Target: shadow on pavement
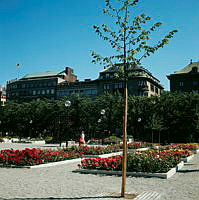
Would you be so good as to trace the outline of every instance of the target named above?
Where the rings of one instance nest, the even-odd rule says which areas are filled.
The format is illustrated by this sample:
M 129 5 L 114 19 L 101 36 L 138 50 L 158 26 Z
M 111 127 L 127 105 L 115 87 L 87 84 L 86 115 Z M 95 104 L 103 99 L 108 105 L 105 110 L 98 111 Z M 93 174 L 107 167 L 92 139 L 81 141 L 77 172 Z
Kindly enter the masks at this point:
M 195 172 L 199 172 L 199 170 L 198 169 L 195 169 L 191 170 L 179 170 L 178 173 L 184 173 Z
M 196 164 L 188 163 L 184 163 L 185 166 L 191 166 Z

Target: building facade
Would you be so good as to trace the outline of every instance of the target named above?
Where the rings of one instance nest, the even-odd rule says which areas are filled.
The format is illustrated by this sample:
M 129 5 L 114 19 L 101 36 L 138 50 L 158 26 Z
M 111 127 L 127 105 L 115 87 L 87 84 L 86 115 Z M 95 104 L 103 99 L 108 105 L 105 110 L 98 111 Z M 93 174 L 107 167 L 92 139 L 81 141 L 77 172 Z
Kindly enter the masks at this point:
M 66 67 L 65 70 L 61 71 L 48 72 L 29 74 L 25 75 L 23 78 L 19 79 L 12 80 L 7 82 L 7 86 L 6 88 L 8 101 L 10 101 L 14 100 L 19 102 L 44 99 L 53 100 L 57 99 L 57 87 L 60 83 L 65 81 L 70 82 L 74 82 L 77 80 L 77 76 L 73 74 L 73 69 L 69 68 L 71 67 Z
M 183 69 L 173 73 L 173 74 L 168 75 L 167 78 L 169 79 L 170 83 L 170 91 L 173 92 L 185 93 L 186 92 L 191 93 L 189 92 L 195 93 L 199 93 L 199 62 L 193 62 L 191 61 L 189 65 L 188 65 L 184 68 Z
M 100 72 L 99 75 L 98 79 L 94 80 L 86 79 L 83 81 L 70 82 L 70 83 L 66 81 L 61 83 L 57 86 L 57 98 L 60 99 L 64 97 L 65 96 L 70 96 L 73 94 L 78 94 L 90 97 L 94 97 L 107 93 L 115 94 L 116 93 L 123 94 L 124 85 L 124 81 L 121 79 L 116 78 L 115 74 L 118 72 L 118 66 L 114 66 L 116 67 L 111 67 Z M 129 93 L 130 95 L 141 96 L 148 96 L 148 97 L 156 95 L 160 95 L 163 89 L 164 89 L 159 80 L 154 77 L 151 73 L 142 67 L 136 66 L 138 67 L 133 68 L 133 71 L 138 75 L 134 75 L 128 79 L 128 87 Z
M 124 85 L 124 81 L 115 77 L 115 75 L 118 71 L 118 66 L 114 66 L 116 67 L 111 67 L 100 72 L 98 78 L 94 80 L 88 79 L 83 80 L 85 81 L 78 81 L 77 76 L 73 74 L 73 69 L 66 67 L 64 71 L 48 72 L 41 73 L 29 74 L 20 79 L 14 80 L 7 82 L 7 98 L 9 101 L 14 100 L 19 102 L 44 99 L 54 100 L 63 98 L 64 97 L 69 97 L 74 94 L 78 94 L 84 96 L 94 98 L 99 95 L 107 93 L 115 94 L 116 93 L 123 94 Z M 142 67 L 137 66 L 132 69 L 137 75 L 131 76 L 128 81 L 128 89 L 130 95 L 141 96 L 147 96 L 160 95 L 163 88 L 159 80 L 154 77 L 151 73 Z

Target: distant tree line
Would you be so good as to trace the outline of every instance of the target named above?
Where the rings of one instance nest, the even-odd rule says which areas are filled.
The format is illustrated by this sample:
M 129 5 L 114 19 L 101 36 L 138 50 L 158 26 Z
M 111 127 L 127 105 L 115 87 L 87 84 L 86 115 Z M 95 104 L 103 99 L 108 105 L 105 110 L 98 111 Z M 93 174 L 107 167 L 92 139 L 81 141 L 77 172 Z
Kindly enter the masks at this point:
M 78 140 L 81 131 L 85 131 L 86 139 L 95 138 L 105 138 L 111 136 L 111 135 L 122 136 L 123 100 L 122 96 L 107 94 L 93 99 L 92 99 L 75 95 L 68 99 L 66 98 L 55 101 L 49 101 L 45 100 L 41 101 L 33 101 L 29 103 L 21 103 L 9 102 L 4 106 L 0 106 L 0 136 L 17 136 L 21 138 L 26 137 L 36 138 L 39 137 L 52 137 L 54 141 Z M 199 142 L 199 94 L 181 94 L 166 92 L 159 97 L 155 96 L 151 97 L 145 97 L 129 96 L 128 109 L 128 136 L 132 136 L 136 141 L 142 141 L 168 143 L 185 142 Z M 67 107 L 65 105 L 66 100 L 71 100 L 71 106 Z M 105 110 L 105 113 L 100 111 Z

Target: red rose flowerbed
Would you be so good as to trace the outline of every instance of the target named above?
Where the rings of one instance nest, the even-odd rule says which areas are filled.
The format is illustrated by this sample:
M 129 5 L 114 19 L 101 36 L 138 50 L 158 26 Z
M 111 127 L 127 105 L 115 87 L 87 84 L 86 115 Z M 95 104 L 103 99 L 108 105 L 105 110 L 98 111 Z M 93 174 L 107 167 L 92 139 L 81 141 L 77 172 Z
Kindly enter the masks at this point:
M 176 165 L 180 163 L 182 158 L 192 155 L 192 152 L 187 150 L 171 149 L 173 150 L 165 150 L 161 151 L 155 150 L 139 152 L 134 152 L 128 153 L 127 160 L 127 171 L 130 172 L 138 172 L 159 173 L 163 173 L 167 172 L 172 168 L 176 167 Z M 84 169 L 92 170 L 93 169 L 102 170 L 106 170 L 121 171 L 122 169 L 122 156 L 113 156 L 115 157 L 103 158 L 90 158 L 84 159 L 80 162 L 82 163 L 78 165 L 79 168 Z
M 79 146 L 81 147 L 74 147 L 66 148 L 59 150 L 43 149 L 39 149 L 35 148 L 31 149 L 27 148 L 23 150 L 15 150 L 11 149 L 1 150 L 0 153 L 0 166 L 4 167 L 15 166 L 32 166 L 42 164 L 46 164 L 51 162 L 55 162 L 74 159 L 77 158 L 81 158 L 85 155 L 96 155 L 110 153 L 119 151 L 119 147 L 117 146 L 97 147 Z
M 58 151 L 49 150 L 43 149 L 37 149 L 35 148 L 31 149 L 27 148 L 23 150 L 15 150 L 11 149 L 1 150 L 0 153 L 0 166 L 6 167 L 7 166 L 30 166 L 48 163 L 50 162 L 54 162 L 72 159 L 79 158 L 82 156 L 82 153 L 73 151 L 67 152 L 62 150 Z

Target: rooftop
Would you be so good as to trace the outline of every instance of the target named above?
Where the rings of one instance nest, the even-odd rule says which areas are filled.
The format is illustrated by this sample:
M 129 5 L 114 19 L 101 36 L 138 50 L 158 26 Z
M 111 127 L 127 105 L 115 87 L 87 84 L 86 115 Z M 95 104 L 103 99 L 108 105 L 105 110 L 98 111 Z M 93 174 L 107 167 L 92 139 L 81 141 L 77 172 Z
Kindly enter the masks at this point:
M 182 69 L 178 71 L 174 72 L 174 74 L 179 74 L 188 73 L 192 71 L 194 67 L 195 68 L 196 67 L 197 68 L 197 72 L 199 72 L 199 62 L 191 62 L 191 63 Z
M 62 75 L 66 75 L 65 72 L 66 71 L 61 70 L 63 71 L 52 71 L 42 72 L 29 74 L 25 75 L 22 79 L 36 78 L 43 77 L 49 77 Z

